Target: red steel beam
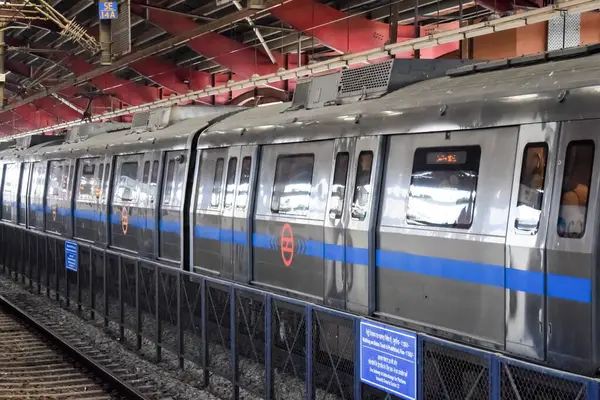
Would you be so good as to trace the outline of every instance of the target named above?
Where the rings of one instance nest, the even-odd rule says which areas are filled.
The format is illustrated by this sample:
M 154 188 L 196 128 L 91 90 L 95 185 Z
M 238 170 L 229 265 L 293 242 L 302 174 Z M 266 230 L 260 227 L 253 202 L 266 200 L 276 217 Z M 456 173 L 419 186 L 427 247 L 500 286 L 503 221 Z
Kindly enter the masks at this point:
M 343 53 L 354 53 L 384 46 L 389 40 L 389 25 L 382 22 L 370 20 L 361 16 L 348 17 L 344 12 L 314 0 L 295 0 L 270 10 L 271 14 L 280 20 L 290 25 L 296 29 L 316 38 L 328 46 Z M 458 42 L 421 50 L 421 58 L 436 58 L 447 53 L 458 49 Z M 414 26 L 398 26 L 398 42 L 414 38 Z M 410 57 L 413 53 L 406 53 L 402 57 Z
M 117 98 L 128 105 L 138 105 L 154 101 L 159 98 L 158 92 L 155 88 L 149 87 L 143 85 L 118 78 L 112 74 L 104 74 L 99 76 L 95 77 L 90 80 L 93 85 L 106 92 L 114 93 Z M 96 68 L 95 66 L 78 57 L 70 56 L 64 65 L 67 68 L 77 75 L 82 75 L 88 73 Z
M 282 55 L 277 52 L 271 51 L 278 64 L 273 64 L 260 48 L 249 48 L 243 44 L 215 32 L 209 32 L 198 38 L 193 39 L 185 44 L 201 55 L 212 59 L 237 74 L 247 78 L 256 73 L 265 74 L 275 72 L 283 63 Z M 180 35 L 197 28 L 198 24 L 189 18 L 154 9 L 145 9 L 132 3 L 132 11 L 143 17 L 147 17 L 149 21 L 163 29 L 171 35 Z

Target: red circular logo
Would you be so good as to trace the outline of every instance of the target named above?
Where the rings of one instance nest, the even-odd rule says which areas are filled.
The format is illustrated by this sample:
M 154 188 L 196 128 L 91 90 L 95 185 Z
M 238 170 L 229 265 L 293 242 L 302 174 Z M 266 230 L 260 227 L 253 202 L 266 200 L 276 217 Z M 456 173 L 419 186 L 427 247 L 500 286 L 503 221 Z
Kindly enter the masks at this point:
M 124 234 L 127 234 L 128 226 L 128 215 L 126 207 L 123 207 L 121 211 L 121 220 L 122 230 Z
M 282 229 L 281 233 L 280 242 L 281 254 L 282 260 L 285 266 L 288 267 L 292 264 L 294 253 L 294 237 L 293 232 L 291 226 L 287 223 L 285 223 Z

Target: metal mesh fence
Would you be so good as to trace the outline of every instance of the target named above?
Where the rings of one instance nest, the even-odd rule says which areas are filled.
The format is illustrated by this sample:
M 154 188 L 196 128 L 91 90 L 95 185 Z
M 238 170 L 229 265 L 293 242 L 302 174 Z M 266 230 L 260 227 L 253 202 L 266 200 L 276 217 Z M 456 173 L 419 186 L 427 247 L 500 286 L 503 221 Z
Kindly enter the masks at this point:
M 198 365 L 202 365 L 203 361 L 202 338 L 202 322 L 201 318 L 203 297 L 202 299 L 202 287 L 200 282 L 185 276 L 181 280 L 181 314 L 180 312 L 183 346 L 183 356 Z
M 501 363 L 501 400 L 512 400 L 529 399 L 536 400 L 540 399 L 549 400 L 587 400 L 588 398 L 586 382 L 546 374 L 519 366 L 506 363 Z
M 449 400 L 462 399 L 484 400 L 488 398 L 490 385 L 489 359 L 481 354 L 466 352 L 450 346 L 438 343 L 424 341 L 422 349 L 422 361 L 423 399 Z
M 265 334 L 265 329 L 266 317 L 265 312 L 266 306 L 264 296 L 254 295 L 247 293 L 240 293 L 239 290 L 236 294 L 236 327 L 238 333 L 236 337 L 239 357 L 238 362 L 240 386 L 251 392 L 260 396 L 264 395 L 264 384 L 266 377 L 265 352 L 266 339 Z
M 162 349 L 169 353 L 164 362 L 179 361 L 179 367 L 192 366 L 201 372 L 199 384 L 228 397 L 254 397 L 277 399 L 350 399 L 354 398 L 392 400 L 400 398 L 360 382 L 360 357 L 357 334 L 360 318 L 296 300 L 237 285 L 214 278 L 204 277 L 106 250 L 80 244 L 78 272 L 67 272 L 65 266 L 64 239 L 36 234 L 17 233 L 0 224 L 0 271 L 34 293 L 42 293 L 64 306 L 71 302 L 71 309 L 84 309 L 83 317 L 92 316 L 121 338 L 136 338 L 136 349 L 160 362 Z M 485 351 L 418 334 L 418 399 L 569 400 L 598 400 L 598 384 L 596 380 L 535 366 Z M 184 364 L 184 358 L 193 362 Z
M 314 380 L 316 388 L 315 395 L 316 399 L 336 398 L 349 399 L 353 398 L 354 378 L 354 320 L 343 318 L 320 311 L 313 311 L 312 315 L 314 332 L 312 341 Z
M 209 371 L 228 379 L 232 379 L 232 370 L 230 354 L 230 302 L 230 293 L 227 288 L 221 285 L 209 284 L 206 289 L 207 297 L 207 316 L 208 314 L 207 338 L 209 343 L 208 366 Z
M 274 300 L 272 306 L 272 325 L 271 329 L 272 357 L 272 363 L 274 370 L 274 399 L 304 399 L 306 394 L 305 382 L 306 378 L 306 316 L 304 308 L 278 300 Z

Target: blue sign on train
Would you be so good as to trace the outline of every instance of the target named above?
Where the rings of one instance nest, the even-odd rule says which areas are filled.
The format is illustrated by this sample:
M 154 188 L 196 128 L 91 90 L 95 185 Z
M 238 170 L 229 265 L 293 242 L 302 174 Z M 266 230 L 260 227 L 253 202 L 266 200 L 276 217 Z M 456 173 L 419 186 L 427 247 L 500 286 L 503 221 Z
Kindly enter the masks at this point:
M 77 272 L 78 268 L 78 244 L 74 242 L 70 241 L 65 241 L 65 265 L 67 269 L 72 271 Z
M 362 382 L 408 400 L 413 400 L 417 398 L 417 339 L 416 334 L 393 327 L 369 321 L 360 321 L 360 377 Z
M 99 9 L 99 19 L 104 20 L 110 20 L 118 18 L 118 1 L 99 1 L 98 5 Z

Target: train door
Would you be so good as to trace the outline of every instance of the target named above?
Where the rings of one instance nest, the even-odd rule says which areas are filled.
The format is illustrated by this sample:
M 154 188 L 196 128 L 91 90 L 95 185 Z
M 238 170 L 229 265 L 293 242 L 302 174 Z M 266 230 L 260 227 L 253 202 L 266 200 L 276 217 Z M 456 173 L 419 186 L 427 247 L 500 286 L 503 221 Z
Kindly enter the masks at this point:
M 546 351 L 546 301 L 543 275 L 546 271 L 547 256 L 545 246 L 548 234 L 548 220 L 551 207 L 553 180 L 558 141 L 557 123 L 549 124 L 525 125 L 520 128 L 517 147 L 507 236 L 506 273 L 506 350 L 527 357 L 537 359 L 545 359 Z
M 182 151 L 168 151 L 165 156 L 165 168 L 163 169 L 162 188 L 162 194 L 160 202 L 159 243 L 159 257 L 173 261 L 181 261 L 181 237 L 183 220 L 181 210 L 184 200 L 186 182 L 188 166 L 186 159 L 186 152 Z
M 158 173 L 160 168 L 159 161 L 159 154 L 155 152 L 149 152 L 144 155 L 142 180 L 140 184 L 139 211 L 140 223 L 142 227 L 140 238 L 140 251 L 146 255 L 153 254 L 158 254 L 155 248 L 155 241 L 158 248 L 158 242 L 156 241 L 157 225 L 157 216 L 158 204 L 157 200 L 158 186 Z
M 325 220 L 324 241 L 326 246 L 335 250 L 330 257 L 325 257 L 324 276 L 325 303 L 331 306 L 339 308 L 345 308 L 346 294 L 346 231 L 350 217 L 350 208 L 343 207 L 350 202 L 349 179 L 349 173 L 356 143 L 356 138 L 342 138 L 336 140 L 334 145 L 332 163 L 332 171 L 329 189 L 330 190 L 327 208 L 328 212 Z
M 324 297 L 324 258 L 329 256 L 328 248 L 324 247 L 324 225 L 326 217 L 332 164 L 331 159 L 334 143 L 333 139 L 326 141 L 296 143 L 262 146 L 261 151 L 261 159 L 256 198 L 256 210 L 254 216 L 253 249 L 253 283 L 266 287 L 311 298 L 321 301 Z
M 578 367 L 592 361 L 595 357 L 596 346 L 594 333 L 595 311 L 592 301 L 592 289 L 595 285 L 596 269 L 598 254 L 598 236 L 597 221 L 599 175 L 592 172 L 600 165 L 597 134 L 598 121 L 575 121 L 562 123 L 558 151 L 558 159 L 552 198 L 554 207 L 551 211 L 546 245 L 547 249 L 547 267 L 546 282 L 547 304 L 547 341 L 549 361 L 560 363 L 568 367 L 575 363 Z
M 233 228 L 235 195 L 237 194 L 235 188 L 238 175 L 238 166 L 240 154 L 240 146 L 227 149 L 225 168 L 224 194 L 223 207 L 221 211 L 220 225 L 221 239 L 221 252 L 222 262 L 221 277 L 228 279 L 233 279 L 234 263 L 233 255 L 235 241 L 234 243 L 235 236 Z
M 198 174 L 196 184 L 196 206 L 195 213 L 192 217 L 194 222 L 193 235 L 193 268 L 220 274 L 223 265 L 221 243 L 223 237 L 220 228 L 221 224 L 220 220 L 223 209 L 224 197 L 223 185 L 228 154 L 228 149 L 222 148 L 218 149 L 202 150 L 198 157 Z
M 74 222 L 75 230 L 74 235 L 75 237 L 95 242 L 98 238 L 98 230 L 97 225 L 100 219 L 100 212 L 98 202 L 99 202 L 96 191 L 100 187 L 99 182 L 102 173 L 98 169 L 99 162 L 99 158 L 85 158 L 78 161 L 78 169 L 76 179 L 75 209 L 74 213 L 75 223 Z
M 145 224 L 142 218 L 139 198 L 141 189 L 140 185 L 142 174 L 142 162 L 143 156 L 139 154 L 129 155 L 117 156 L 116 160 L 111 203 L 110 228 L 110 241 L 112 246 L 133 251 L 138 251 Z
M 237 174 L 236 183 L 237 192 L 234 200 L 235 204 L 233 211 L 233 260 L 234 268 L 233 273 L 235 281 L 247 283 L 251 281 L 251 249 L 252 221 L 252 216 L 255 184 L 257 174 L 258 150 L 258 146 L 243 146 L 240 150 L 240 155 L 239 174 Z
M 350 213 L 345 233 L 345 267 L 346 306 L 348 310 L 363 313 L 370 313 L 374 305 L 374 295 L 369 285 L 374 281 L 374 277 L 369 275 L 369 249 L 374 252 L 374 231 L 377 219 L 376 210 L 378 203 L 374 198 L 378 184 L 377 172 L 383 150 L 383 136 L 357 138 L 352 153 L 348 191 L 350 196 L 345 209 Z

